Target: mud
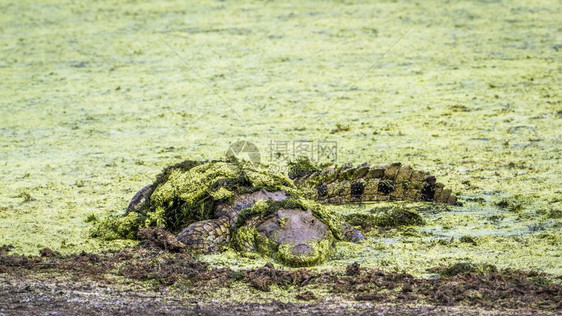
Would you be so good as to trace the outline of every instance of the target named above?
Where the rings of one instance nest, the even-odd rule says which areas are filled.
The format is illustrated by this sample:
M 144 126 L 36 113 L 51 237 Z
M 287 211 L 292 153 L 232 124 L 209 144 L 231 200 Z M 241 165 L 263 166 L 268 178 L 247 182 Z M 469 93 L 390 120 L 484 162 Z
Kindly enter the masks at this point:
M 0 290 L 2 294 L 8 291 L 15 293 L 7 297 L 0 298 L 1 305 L 0 312 L 8 314 L 44 315 L 46 311 L 56 314 L 89 315 L 94 314 L 135 315 L 157 314 L 162 315 L 258 315 L 262 316 L 273 315 L 299 315 L 303 314 L 316 315 L 366 315 L 480 315 L 552 315 L 545 312 L 538 312 L 531 310 L 494 312 L 465 307 L 400 306 L 392 304 L 386 304 L 346 302 L 296 303 L 285 303 L 278 301 L 267 303 L 237 303 L 212 301 L 208 302 L 199 302 L 194 299 L 177 299 L 155 293 L 124 291 L 108 291 L 106 287 L 86 286 L 74 286 L 61 288 L 52 284 L 0 284 Z
M 256 269 L 236 270 L 221 268 L 212 268 L 183 252 L 171 252 L 154 247 L 160 243 L 144 243 L 143 246 L 94 254 L 84 253 L 68 256 L 58 254 L 35 256 L 10 255 L 3 250 L 0 254 L 0 313 L 11 314 L 26 312 L 39 315 L 44 312 L 84 314 L 88 312 L 120 314 L 187 313 L 206 314 L 223 313 L 231 315 L 242 312 L 254 315 L 302 313 L 325 314 L 336 312 L 347 314 L 374 312 L 394 314 L 466 314 L 468 310 L 473 313 L 516 314 L 554 314 L 562 311 L 562 286 L 560 279 L 542 273 L 513 270 L 480 269 L 468 265 L 457 267 L 435 267 L 434 271 L 442 276 L 431 279 L 417 278 L 405 273 L 392 273 L 370 268 L 363 268 L 357 263 L 348 265 L 345 272 L 300 269 L 284 270 L 269 264 Z M 210 293 L 234 288 L 274 295 L 277 288 L 293 294 L 293 298 L 284 302 L 264 297 L 264 302 L 234 302 L 229 296 L 209 298 Z

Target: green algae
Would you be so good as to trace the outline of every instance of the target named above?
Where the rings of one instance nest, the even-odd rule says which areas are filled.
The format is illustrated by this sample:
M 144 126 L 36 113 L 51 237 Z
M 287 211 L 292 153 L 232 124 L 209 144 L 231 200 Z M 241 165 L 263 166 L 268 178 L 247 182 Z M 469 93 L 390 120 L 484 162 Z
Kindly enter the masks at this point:
M 532 231 L 529 227 L 529 220 L 519 220 L 517 214 L 500 208 L 492 207 L 477 211 L 477 206 L 445 208 L 428 203 L 400 203 L 406 209 L 416 209 L 426 222 L 425 226 L 399 226 L 388 229 L 364 231 L 367 240 L 360 243 L 338 241 L 334 254 L 325 262 L 313 268 L 321 270 L 330 269 L 341 270 L 348 264 L 359 262 L 362 266 L 376 268 L 396 272 L 405 272 L 418 276 L 431 276 L 436 273 L 430 269 L 440 265 L 452 266 L 458 263 L 469 262 L 474 265 L 492 265 L 500 269 L 508 268 L 539 271 L 559 275 L 561 253 L 559 249 L 562 241 L 562 235 L 559 230 L 553 231 L 557 224 L 553 222 L 538 231 Z M 343 217 L 355 214 L 373 215 L 373 209 L 386 210 L 395 208 L 397 203 L 385 202 L 366 205 L 346 206 L 333 207 L 333 211 Z M 200 259 L 214 266 L 232 266 L 241 268 L 258 267 L 263 261 L 256 263 L 249 261 L 243 263 L 235 257 L 223 258 L 219 255 L 203 256 Z M 499 224 L 490 224 L 488 218 L 491 214 L 502 214 L 503 218 Z M 533 220 L 540 224 L 543 217 L 539 216 Z
M 309 242 L 306 244 L 312 248 L 312 253 L 308 253 L 305 255 L 295 255 L 291 250 L 291 248 L 296 245 L 288 243 L 283 244 L 278 247 L 275 252 L 275 258 L 283 263 L 293 267 L 308 267 L 313 266 L 325 261 L 327 259 L 334 253 L 334 242 L 333 238 L 326 238 L 318 242 Z
M 338 161 L 382 163 L 400 161 L 431 172 L 466 200 L 465 207 L 453 209 L 448 217 L 419 210 L 427 225 L 417 228 L 422 237 L 404 236 L 400 228 L 383 233 L 375 232 L 361 245 L 342 243 L 337 252 L 353 249 L 345 259 L 322 266 L 335 269 L 354 260 L 424 274 L 424 267 L 469 257 L 478 262 L 490 261 L 498 266 L 541 270 L 561 276 L 559 241 L 562 176 L 560 164 L 561 119 L 559 17 L 562 9 L 558 1 L 531 2 L 518 0 L 477 2 L 345 2 L 221 3 L 210 1 L 188 4 L 174 0 L 165 4 L 129 2 L 97 2 L 86 5 L 73 1 L 2 1 L 1 8 L 2 47 L 0 105 L 0 201 L 0 244 L 13 244 L 17 253 L 34 254 L 44 246 L 66 253 L 114 248 L 131 242 L 122 240 L 106 241 L 88 236 L 92 224 L 83 222 L 91 213 L 100 218 L 124 209 L 134 192 L 152 181 L 162 168 L 184 159 L 218 159 L 236 139 L 250 139 L 261 148 L 264 160 L 270 140 L 329 139 L 338 141 Z M 235 109 L 230 110 L 145 27 L 147 20 Z M 336 101 L 406 29 L 413 28 L 388 55 L 334 106 Z M 493 206 L 497 200 L 523 196 L 523 217 Z M 231 254 L 232 258 L 204 257 L 221 265 L 252 264 Z M 462 236 L 477 237 L 479 246 L 458 242 Z M 329 134 L 338 124 L 350 128 Z M 353 205 L 337 210 L 358 211 Z
M 271 191 L 284 191 L 297 197 L 298 192 L 291 180 L 280 174 L 274 173 L 262 166 L 256 166 L 246 161 L 226 161 L 196 162 L 188 160 L 181 163 L 165 168 L 152 185 L 154 189 L 147 202 L 137 210 L 131 210 L 122 216 L 111 216 L 95 225 L 92 232 L 92 237 L 99 237 L 110 240 L 120 238 L 135 238 L 139 227 L 146 227 L 153 226 L 160 227 L 175 233 L 197 221 L 215 218 L 215 206 L 219 203 L 231 202 L 235 194 L 252 193 L 263 189 Z M 262 203 L 257 203 L 252 212 L 261 212 Z M 289 203 L 303 205 L 307 203 L 294 201 Z M 329 220 L 325 212 L 316 212 Z M 239 219 L 247 219 L 243 214 Z
M 106 240 L 125 239 L 129 239 L 131 240 L 136 239 L 137 232 L 139 227 L 146 220 L 138 212 L 131 212 L 130 213 L 120 216 L 113 215 L 101 221 L 96 220 L 90 221 L 94 223 L 91 233 L 91 237 L 101 238 Z
M 476 273 L 485 274 L 498 271 L 496 267 L 492 265 L 484 264 L 473 264 L 470 262 L 459 262 L 454 264 L 440 268 L 435 268 L 430 271 L 436 272 L 443 276 L 455 276 L 459 274 Z
M 232 243 L 235 249 L 239 251 L 243 255 L 247 256 L 252 257 L 258 256 L 262 254 L 269 254 L 269 240 L 259 234 L 256 228 L 251 226 L 244 226 L 238 228 L 232 239 Z
M 423 225 L 425 222 L 417 210 L 405 208 L 401 205 L 388 208 L 376 208 L 367 213 L 356 213 L 348 214 L 342 218 L 349 224 L 355 226 L 374 227 L 372 226 L 381 227 L 385 227 L 389 228 L 394 227 L 416 225 Z

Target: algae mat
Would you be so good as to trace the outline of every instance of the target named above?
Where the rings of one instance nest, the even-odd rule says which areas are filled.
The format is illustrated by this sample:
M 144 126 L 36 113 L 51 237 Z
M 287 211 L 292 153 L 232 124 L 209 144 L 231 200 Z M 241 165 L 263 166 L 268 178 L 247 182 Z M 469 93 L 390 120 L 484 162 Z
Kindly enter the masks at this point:
M 562 177 L 560 140 L 562 135 L 560 18 L 562 6 L 559 1 L 477 1 L 464 3 L 448 1 L 392 2 L 311 1 L 257 2 L 123 2 L 3 1 L 0 5 L 0 31 L 0 244 L 14 244 L 14 253 L 33 254 L 45 246 L 66 253 L 114 248 L 129 242 L 103 242 L 89 237 L 90 218 L 124 210 L 131 195 L 151 180 L 165 166 L 186 159 L 222 158 L 230 143 L 243 139 L 257 144 L 266 160 L 271 142 L 304 140 L 337 142 L 338 163 L 369 161 L 373 163 L 403 162 L 434 173 L 466 200 L 465 207 L 443 212 L 425 212 L 428 225 L 393 231 L 372 231 L 369 242 L 342 254 L 331 263 L 360 260 L 363 264 L 422 273 L 425 267 L 457 260 L 468 260 L 562 275 L 560 219 Z M 228 256 L 203 258 L 216 265 L 248 264 Z M 352 212 L 355 207 L 343 207 L 341 212 Z M 192 72 L 172 50 L 197 72 Z

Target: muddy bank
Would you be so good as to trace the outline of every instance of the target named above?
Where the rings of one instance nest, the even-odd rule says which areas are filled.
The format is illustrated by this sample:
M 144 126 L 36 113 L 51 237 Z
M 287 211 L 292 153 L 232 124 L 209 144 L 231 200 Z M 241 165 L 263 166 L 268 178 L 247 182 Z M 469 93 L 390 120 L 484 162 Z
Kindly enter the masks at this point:
M 466 314 L 466 310 L 511 314 L 531 313 L 546 314 L 560 312 L 562 308 L 562 286 L 560 279 L 546 274 L 513 270 L 498 270 L 493 266 L 462 264 L 434 268 L 435 277 L 431 279 L 416 278 L 406 273 L 392 273 L 370 268 L 363 268 L 358 264 L 348 265 L 344 271 L 318 271 L 303 269 L 281 270 L 270 264 L 255 269 L 235 270 L 224 268 L 212 268 L 181 251 L 172 252 L 161 249 L 153 241 L 138 247 L 92 254 L 84 253 L 64 257 L 47 249 L 42 250 L 41 255 L 30 257 L 8 254 L 4 250 L 0 255 L 1 312 L 9 314 L 24 312 L 83 312 L 80 306 L 88 305 L 92 312 L 124 314 L 168 313 L 233 314 L 241 312 L 257 315 L 301 313 L 306 312 L 324 314 L 336 312 L 357 313 L 378 311 L 387 313 L 414 314 Z
M 177 299 L 149 292 L 135 291 L 128 291 L 118 292 L 106 287 L 62 287 L 44 283 L 26 284 L 7 284 L 1 283 L 0 288 L 1 295 L 0 302 L 0 313 L 8 315 L 24 314 L 29 315 L 60 314 L 86 315 L 97 314 L 130 315 L 176 315 L 180 314 L 195 315 L 294 315 L 306 314 L 317 315 L 353 315 L 358 314 L 383 315 L 554 315 L 554 313 L 526 309 L 518 310 L 488 311 L 471 307 L 460 307 L 430 306 L 422 305 L 414 306 L 391 304 L 363 303 L 328 301 L 309 303 L 284 303 L 277 301 L 269 303 L 237 303 L 217 301 L 200 302 L 196 299 Z
M 176 315 L 180 314 L 195 315 L 292 315 L 306 314 L 317 315 L 350 315 L 359 314 L 382 315 L 553 315 L 553 313 L 539 312 L 533 310 L 501 311 L 488 311 L 469 307 L 417 306 L 407 306 L 392 304 L 341 302 L 327 301 L 316 303 L 284 303 L 277 301 L 269 303 L 236 303 L 215 301 L 205 302 L 199 302 L 195 299 L 185 300 L 166 297 L 148 292 L 132 291 L 117 292 L 109 291 L 107 287 L 93 287 L 83 288 L 57 287 L 51 284 L 38 283 L 32 288 L 27 284 L 20 284 L 0 285 L 0 290 L 4 296 L 0 300 L 1 305 L 0 312 L 7 315 L 24 314 L 29 315 L 60 314 L 86 315 L 97 314 L 130 315 Z M 14 294 L 5 295 L 8 291 Z

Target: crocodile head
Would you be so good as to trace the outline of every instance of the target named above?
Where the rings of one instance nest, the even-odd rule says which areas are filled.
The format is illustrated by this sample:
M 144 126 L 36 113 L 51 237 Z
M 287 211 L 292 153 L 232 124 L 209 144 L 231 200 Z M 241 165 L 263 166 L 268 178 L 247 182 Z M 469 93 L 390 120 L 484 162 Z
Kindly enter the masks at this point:
M 280 209 L 265 218 L 256 228 L 260 238 L 257 238 L 258 248 L 269 249 L 273 257 L 287 265 L 294 266 L 308 266 L 320 263 L 328 258 L 334 252 L 334 238 L 328 226 L 317 218 L 310 210 L 292 209 Z

